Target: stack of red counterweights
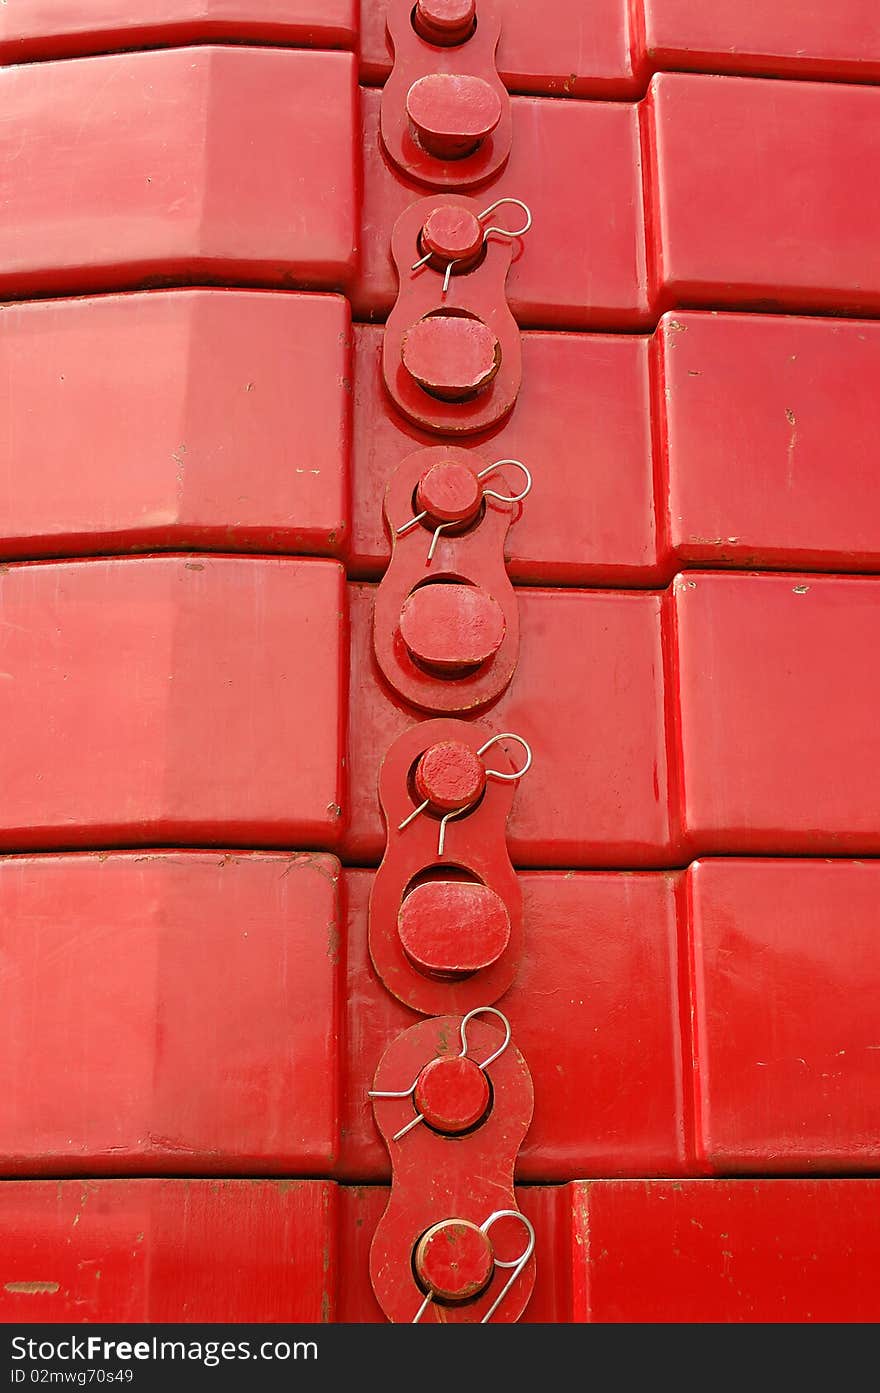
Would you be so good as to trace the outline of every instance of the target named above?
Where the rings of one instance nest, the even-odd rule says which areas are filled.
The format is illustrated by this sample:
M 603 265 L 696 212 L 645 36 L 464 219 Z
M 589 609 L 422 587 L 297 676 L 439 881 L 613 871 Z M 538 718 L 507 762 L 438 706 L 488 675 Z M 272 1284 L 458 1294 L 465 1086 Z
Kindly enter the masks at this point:
M 841 0 L 835 9 L 643 0 L 73 0 L 0 8 L 0 790 L 0 1320 L 7 1322 L 876 1322 L 880 1244 L 880 394 L 880 25 L 873 0 Z

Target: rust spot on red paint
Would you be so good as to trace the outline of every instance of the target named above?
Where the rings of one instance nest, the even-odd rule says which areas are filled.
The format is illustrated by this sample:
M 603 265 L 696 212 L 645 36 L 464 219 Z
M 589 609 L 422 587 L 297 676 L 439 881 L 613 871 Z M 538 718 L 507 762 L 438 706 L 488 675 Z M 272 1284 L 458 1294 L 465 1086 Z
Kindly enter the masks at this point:
M 10 1282 L 5 1284 L 4 1290 L 11 1294 L 55 1294 L 59 1289 L 59 1283 L 52 1281 L 26 1281 L 24 1282 Z

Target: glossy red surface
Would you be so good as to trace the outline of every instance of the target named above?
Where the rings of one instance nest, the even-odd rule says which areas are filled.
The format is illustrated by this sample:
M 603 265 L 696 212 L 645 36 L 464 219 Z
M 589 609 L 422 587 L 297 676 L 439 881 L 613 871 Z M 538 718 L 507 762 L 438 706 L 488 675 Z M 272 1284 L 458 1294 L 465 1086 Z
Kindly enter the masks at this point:
M 877 1171 L 880 1166 L 880 969 L 877 948 L 877 907 L 880 902 L 880 862 L 721 859 L 698 862 L 687 873 L 690 918 L 698 1154 L 716 1172 L 835 1171 Z
M 587 14 L 581 0 L 548 0 L 538 8 L 532 0 L 501 0 L 501 35 L 497 52 L 498 69 L 510 91 L 541 93 L 553 96 L 627 96 L 644 86 L 643 60 L 628 0 L 593 0 Z M 371 0 L 361 8 L 361 71 L 369 82 L 382 81 L 391 67 L 391 53 L 384 26 L 389 0 Z
M 861 86 L 670 74 L 654 77 L 641 116 L 647 156 L 646 177 L 652 181 L 653 276 L 660 309 L 699 306 L 875 313 L 880 309 L 880 178 L 880 90 Z
M 349 310 L 343 298 L 209 290 L 184 290 L 7 305 L 0 317 L 0 370 L 6 385 L 0 459 L 0 556 L 28 557 L 182 546 L 337 554 L 343 545 L 349 508 L 350 399 L 344 384 L 351 374 Z
M 685 835 L 692 852 L 840 855 L 876 854 L 880 849 L 880 728 L 876 719 L 880 626 L 880 580 L 862 577 L 722 575 L 695 571 L 677 578 L 670 595 L 677 641 L 679 737 L 681 741 Z
M 136 1179 L 100 1181 L 10 1181 L 0 1185 L 0 1240 L 3 1283 L 0 1287 L 0 1323 L 29 1322 L 319 1322 L 334 1319 L 337 1284 L 337 1187 L 325 1181 L 293 1181 Z
M 546 867 L 663 865 L 681 860 L 668 781 L 660 595 L 649 593 L 519 590 L 518 595 L 521 629 L 520 657 L 510 687 L 479 715 L 496 731 L 512 731 L 525 738 L 536 753 L 535 764 L 518 788 L 508 826 L 508 841 L 514 864 Z M 349 586 L 352 630 L 352 690 L 358 692 L 348 734 L 351 816 L 344 842 L 346 859 L 359 863 L 378 860 L 385 842 L 375 787 L 380 762 L 393 739 L 417 720 L 413 709 L 394 697 L 378 676 L 372 651 L 371 622 L 372 588 Z
M 533 472 L 535 485 L 507 537 L 506 556 L 513 581 L 546 584 L 652 585 L 659 571 L 654 518 L 647 341 L 637 337 L 528 333 L 522 335 L 523 381 L 512 414 L 501 426 L 471 439 L 486 459 L 520 458 Z M 354 330 L 355 350 L 352 532 L 346 561 L 351 574 L 376 578 L 388 563 L 391 548 L 381 517 L 381 502 L 389 475 L 389 461 L 401 460 L 416 444 L 437 445 L 436 437 L 418 431 L 389 408 L 381 373 L 382 328 L 357 324 Z
M 880 1314 L 880 1298 L 875 1276 L 880 1255 L 880 1227 L 877 1222 L 880 1180 L 743 1180 L 627 1181 L 569 1186 L 573 1227 L 574 1319 L 596 1322 L 876 1322 Z
M 802 0 L 715 0 L 710 4 L 695 4 L 693 0 L 637 0 L 644 12 L 645 40 L 648 61 L 654 69 L 684 68 L 715 72 L 767 74 L 776 77 L 787 74 L 875 82 L 880 78 L 880 14 L 873 0 L 838 0 L 833 6 L 804 4 Z
M 141 1180 L 6 1183 L 0 1189 L 0 1219 L 6 1280 L 0 1291 L 0 1321 L 78 1321 L 378 1322 L 383 1319 L 370 1285 L 367 1262 L 372 1236 L 389 1198 L 385 1187 L 348 1188 L 321 1182 Z M 528 1322 L 876 1322 L 880 1310 L 873 1276 L 878 1259 L 877 1205 L 880 1180 L 595 1181 L 558 1187 L 517 1187 L 517 1201 L 536 1228 L 536 1282 L 522 1320 Z
M 661 454 L 669 532 L 676 557 L 688 564 L 864 571 L 880 569 L 880 475 L 876 467 L 876 445 L 880 427 L 880 326 L 866 321 L 680 312 L 663 317 L 655 340 L 662 383 Z
M 378 1320 L 369 1250 L 388 1312 L 412 1318 L 412 1257 L 422 1235 L 449 1212 L 480 1222 L 500 1192 L 536 1221 L 536 1286 L 523 1318 L 531 1321 L 880 1321 L 880 1013 L 876 929 L 880 858 L 880 21 L 867 1 L 485 0 L 471 41 L 430 49 L 379 134 L 380 92 L 354 89 L 389 73 L 385 0 L 22 0 L 0 8 L 0 60 L 8 64 L 0 135 L 0 1047 L 11 1079 L 0 1102 L 0 1320 Z M 406 653 L 398 617 L 413 586 L 491 539 L 492 579 L 476 578 L 503 608 L 512 662 L 464 720 L 427 728 L 381 643 Z M 412 1193 L 384 1219 L 390 1160 L 367 1093 L 385 1050 L 439 1028 L 418 1016 L 498 1002 L 535 1083 L 535 1116 L 504 1105 L 503 1073 L 446 1055 L 420 1075 L 426 1123 L 391 1149 Z M 429 742 L 514 730 L 530 743 L 535 763 L 518 786 L 490 781 L 481 804 L 450 824 L 442 855 L 436 818 L 397 825 L 442 780 L 412 776 Z M 472 309 L 503 344 L 502 363 L 470 403 L 429 398 L 401 366 L 402 335 L 426 312 Z M 438 115 L 409 103 L 428 144 L 486 137 L 476 155 L 440 160 L 412 142 L 405 94 L 423 73 L 471 72 L 502 14 L 497 111 L 463 129 L 459 103 Z M 455 438 L 457 467 L 518 458 L 535 485 L 495 530 L 464 477 L 419 496 L 413 448 Z M 427 524 L 399 537 L 411 569 L 370 634 L 390 533 L 426 504 L 474 526 L 443 534 L 429 563 Z M 493 236 L 484 254 L 477 214 L 499 198 L 524 199 L 534 227 L 512 243 Z M 420 659 L 462 659 L 450 622 L 412 602 Z M 459 396 L 497 366 L 415 361 L 416 376 Z M 442 1293 L 486 1277 L 421 1252 Z M 422 0 L 436 23 L 472 23 L 468 0 Z M 468 191 L 428 219 L 431 170 Z M 414 0 L 395 0 L 398 57 L 409 43 Z M 182 549 L 343 557 L 333 561 L 179 553 Z M 491 476 L 501 490 L 522 487 L 514 464 Z
M 524 896 L 527 947 L 514 985 L 497 1004 L 511 1022 L 514 1041 L 528 1062 L 535 1086 L 535 1117 L 518 1159 L 518 1177 L 554 1181 L 589 1175 L 681 1174 L 686 1170 L 684 1105 L 689 1088 L 682 1073 L 676 908 L 677 874 L 529 874 L 519 876 Z M 343 873 L 348 907 L 346 1003 L 348 1060 L 341 1104 L 339 1178 L 373 1181 L 389 1177 L 388 1156 L 375 1130 L 367 1093 L 377 1061 L 386 1046 L 418 1018 L 391 997 L 376 977 L 368 959 L 366 913 L 372 874 L 351 869 Z
M 0 132 L 0 291 L 5 297 L 137 287 L 157 277 L 341 289 L 349 280 L 355 260 L 356 227 L 355 70 L 352 55 L 229 46 L 146 51 L 8 68 L 4 75 L 4 123 Z
M 358 0 L 285 0 L 280 7 L 276 0 L 62 0 L 27 0 L 26 6 L 14 5 L 0 12 L 0 59 L 6 63 L 98 52 L 111 49 L 191 43 L 207 39 L 329 47 L 352 47 L 356 39 Z
M 583 328 L 594 327 L 634 328 L 650 320 L 637 111 L 633 104 L 558 102 L 530 98 L 512 99 L 513 130 L 511 155 L 501 174 L 479 191 L 485 209 L 501 196 L 521 199 L 531 208 L 535 222 L 514 257 L 507 281 L 508 300 L 518 322 L 527 327 Z M 399 215 L 425 188 L 403 178 L 383 155 L 378 129 L 380 93 L 367 88 L 362 91 L 364 181 L 360 267 L 351 293 L 356 318 L 385 317 L 397 296 L 397 281 L 389 251 L 390 233 Z M 590 178 L 580 182 L 573 196 L 572 168 L 589 168 Z
M 327 1174 L 335 1161 L 337 1124 L 337 1055 L 338 863 L 329 856 L 183 852 L 0 858 L 0 919 L 3 925 L 4 1008 L 0 1036 L 9 1074 L 0 1101 L 0 1174 Z
M 333 561 L 170 556 L 9 566 L 0 572 L 0 618 L 5 634 L 0 685 L 0 728 L 17 735 L 0 743 L 0 846 L 10 850 L 169 843 L 325 847 L 338 842 L 344 801 L 342 759 L 347 700 L 343 575 Z

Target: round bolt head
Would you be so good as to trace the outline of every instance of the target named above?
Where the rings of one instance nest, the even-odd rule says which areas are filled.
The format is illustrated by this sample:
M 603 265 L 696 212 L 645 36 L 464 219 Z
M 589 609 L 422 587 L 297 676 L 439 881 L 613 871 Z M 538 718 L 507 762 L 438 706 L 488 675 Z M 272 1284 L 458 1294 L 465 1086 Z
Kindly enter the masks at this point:
M 484 885 L 465 881 L 428 881 L 415 887 L 404 899 L 398 913 L 398 934 L 406 957 L 423 975 L 442 980 L 458 980 L 490 967 L 503 955 L 509 944 L 511 928 L 509 915 L 505 903 L 495 891 Z
M 416 493 L 417 512 L 427 512 L 429 520 L 435 525 L 439 523 L 466 523 L 473 519 L 479 511 L 483 496 L 482 483 L 468 465 L 454 460 L 441 460 L 426 471 L 418 482 Z
M 466 41 L 473 32 L 476 15 L 476 0 L 418 0 L 412 18 L 417 33 L 428 42 L 440 46 L 454 46 Z
M 477 150 L 499 123 L 502 115 L 502 101 L 497 90 L 482 78 L 467 74 L 430 73 L 416 80 L 407 92 L 406 109 L 413 134 L 424 150 L 442 160 L 462 159 Z
M 414 1267 L 423 1287 L 435 1297 L 448 1301 L 464 1301 L 476 1296 L 489 1284 L 494 1271 L 494 1254 L 489 1238 L 475 1224 L 459 1219 L 449 1219 L 436 1224 L 427 1231 L 416 1246 L 414 1257 Z
M 483 227 L 476 215 L 466 208 L 449 204 L 441 204 L 429 213 L 421 232 L 422 251 L 431 253 L 440 260 L 447 263 L 451 261 L 469 261 L 479 256 L 483 245 Z
M 504 639 L 506 626 L 503 610 L 494 597 L 480 587 L 458 583 L 423 585 L 409 595 L 403 605 L 400 620 L 400 634 L 412 659 L 427 669 L 441 676 L 450 676 L 478 668 L 497 653 Z
M 415 773 L 415 786 L 420 799 L 428 799 L 435 810 L 446 812 L 465 808 L 478 800 L 485 787 L 486 777 L 484 763 L 468 745 L 457 741 L 444 741 L 431 746 L 419 759 Z
M 418 1079 L 414 1096 L 415 1106 L 430 1126 L 443 1134 L 456 1135 L 462 1133 L 477 1125 L 488 1109 L 491 1095 L 487 1078 L 476 1062 L 466 1057 L 447 1057 L 434 1058 L 422 1071 Z
M 431 314 L 418 321 L 403 336 L 401 353 L 404 367 L 410 375 L 427 393 L 441 400 L 464 401 L 476 396 L 489 385 L 499 369 L 501 361 L 500 343 L 491 329 L 478 318 L 450 314 Z

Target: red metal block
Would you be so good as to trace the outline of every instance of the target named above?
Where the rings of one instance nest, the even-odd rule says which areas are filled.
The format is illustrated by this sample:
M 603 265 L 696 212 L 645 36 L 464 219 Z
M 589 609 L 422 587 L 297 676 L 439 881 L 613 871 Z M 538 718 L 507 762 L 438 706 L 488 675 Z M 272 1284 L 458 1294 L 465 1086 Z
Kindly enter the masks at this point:
M 880 969 L 877 950 L 877 907 L 880 902 L 880 862 L 726 860 L 696 862 L 687 873 L 690 919 L 698 1155 L 710 1169 L 721 1172 L 878 1171 L 880 1164 Z
M 522 326 L 569 328 L 601 327 L 632 328 L 650 322 L 654 311 L 649 301 L 637 108 L 617 103 L 558 102 L 517 97 L 511 102 L 513 125 L 511 156 L 502 173 L 482 190 L 486 208 L 503 196 L 525 201 L 535 220 L 521 251 L 516 253 L 507 278 L 507 297 L 514 315 Z M 351 295 L 357 318 L 385 318 L 397 296 L 397 278 L 389 251 L 391 231 L 399 215 L 426 191 L 397 173 L 383 155 L 379 131 L 379 91 L 363 89 L 364 186 L 360 269 Z M 589 177 L 573 185 L 572 170 L 589 170 Z
M 643 90 L 646 79 L 644 54 L 638 31 L 641 19 L 627 0 L 592 0 L 587 12 L 582 0 L 548 0 L 538 8 L 532 0 L 501 0 L 502 29 L 497 52 L 498 70 L 510 91 L 560 96 L 587 97 L 623 97 Z M 389 0 L 372 0 L 361 8 L 361 70 L 366 82 L 382 82 L 391 68 L 391 50 L 384 25 Z
M 693 1167 L 686 1154 L 684 1105 L 691 1106 L 682 1071 L 676 895 L 681 874 L 569 874 L 529 873 L 521 875 L 528 948 L 513 986 L 497 1004 L 511 1022 L 514 1042 L 523 1052 L 535 1084 L 535 1117 L 518 1159 L 517 1174 L 523 1180 L 557 1181 L 588 1175 L 679 1175 Z M 346 987 L 348 1057 L 342 1084 L 340 1152 L 335 1174 L 347 1180 L 385 1181 L 390 1173 L 387 1154 L 376 1129 L 368 1093 L 376 1065 L 386 1046 L 419 1018 L 387 993 L 370 964 L 367 945 L 367 903 L 373 877 L 368 871 L 346 870 L 344 876 L 348 914 Z
M 677 642 L 677 671 L 685 833 L 691 852 L 845 855 L 880 852 L 880 727 L 877 720 L 877 694 L 880 666 L 880 581 L 870 578 L 805 575 L 724 575 L 695 572 L 676 577 L 671 594 Z
M 0 1186 L 0 1247 L 3 1253 L 0 1292 L 0 1323 L 249 1322 L 324 1322 L 334 1318 L 337 1279 L 337 1188 L 329 1182 L 298 1181 L 142 1179 L 138 1180 L 6 1182 Z
M 860 320 L 682 313 L 663 317 L 657 335 L 659 374 L 664 385 L 661 455 L 669 530 L 675 554 L 681 562 L 783 568 L 866 571 L 880 568 L 880 473 L 877 468 L 877 440 L 880 435 L 880 326 Z
M 519 786 L 508 826 L 508 841 L 513 864 L 551 867 L 664 865 L 679 860 L 677 827 L 668 782 L 661 619 L 662 597 L 652 592 L 519 591 L 521 646 L 516 673 L 504 694 L 478 714 L 493 731 L 511 731 L 524 738 L 534 751 L 534 765 Z M 344 843 L 346 859 L 357 863 L 378 862 L 386 841 L 377 796 L 378 766 L 394 739 L 416 720 L 416 713 L 381 683 L 372 649 L 372 586 L 350 586 L 352 629 L 352 707 L 348 746 L 351 810 Z
M 597 1181 L 569 1187 L 572 1212 L 571 1255 L 574 1283 L 573 1320 L 599 1322 L 876 1322 L 880 1317 L 880 1296 L 876 1276 L 880 1253 L 880 1180 L 794 1180 L 740 1181 Z
M 340 297 L 206 290 L 187 290 L 8 305 L 0 317 L 0 368 L 6 387 L 0 457 L 0 554 L 11 558 L 181 546 L 337 554 L 343 545 L 348 515 L 350 427 L 350 321 L 347 303 Z
M 699 305 L 798 310 L 835 310 L 841 313 L 877 313 L 880 300 L 880 90 L 850 85 L 665 74 L 655 77 L 641 111 L 653 200 L 653 276 L 660 309 Z
M 522 337 L 523 381 L 513 413 L 501 428 L 467 439 L 487 459 L 518 458 L 532 471 L 535 485 L 508 535 L 505 553 L 513 581 L 543 584 L 653 584 L 667 565 L 668 556 L 659 557 L 654 517 L 647 340 L 629 336 L 596 336 L 526 332 Z M 381 377 L 382 328 L 355 325 L 355 408 L 353 454 L 353 514 L 347 560 L 350 575 L 377 578 L 390 561 L 390 543 L 382 521 L 382 500 L 393 468 L 419 444 L 436 445 L 436 438 L 409 425 L 389 404 Z
M 340 288 L 348 282 L 355 260 L 358 172 L 355 164 L 356 66 L 352 55 L 231 46 L 157 50 L 14 67 L 4 74 L 4 122 L 0 135 L 0 294 L 15 296 L 137 287 L 148 281 L 207 279 L 274 285 Z
M 329 856 L 175 852 L 0 858 L 0 920 L 3 924 L 4 1008 L 0 1033 L 8 1080 L 0 1098 L 0 1174 L 326 1174 L 336 1157 L 338 1057 L 337 1053 L 338 863 Z
M 874 0 L 840 0 L 834 5 L 804 5 L 802 0 L 774 0 L 743 5 L 741 0 L 716 0 L 710 5 L 697 5 L 691 0 L 640 0 L 644 9 L 645 43 L 648 61 L 654 69 L 693 69 L 716 72 L 809 76 L 871 82 L 880 79 L 880 13 Z
M 175 843 L 327 847 L 338 842 L 342 818 L 342 742 L 347 700 L 343 574 L 333 561 L 170 556 L 0 567 L 0 626 L 4 633 L 0 683 L 0 787 L 0 847 L 11 849 Z
M 25 6 L 14 5 L 0 12 L 0 62 L 9 63 L 100 52 L 113 49 L 188 44 L 208 39 L 316 47 L 352 47 L 357 35 L 357 0 L 285 0 L 280 8 L 276 0 L 63 0 L 28 0 Z

